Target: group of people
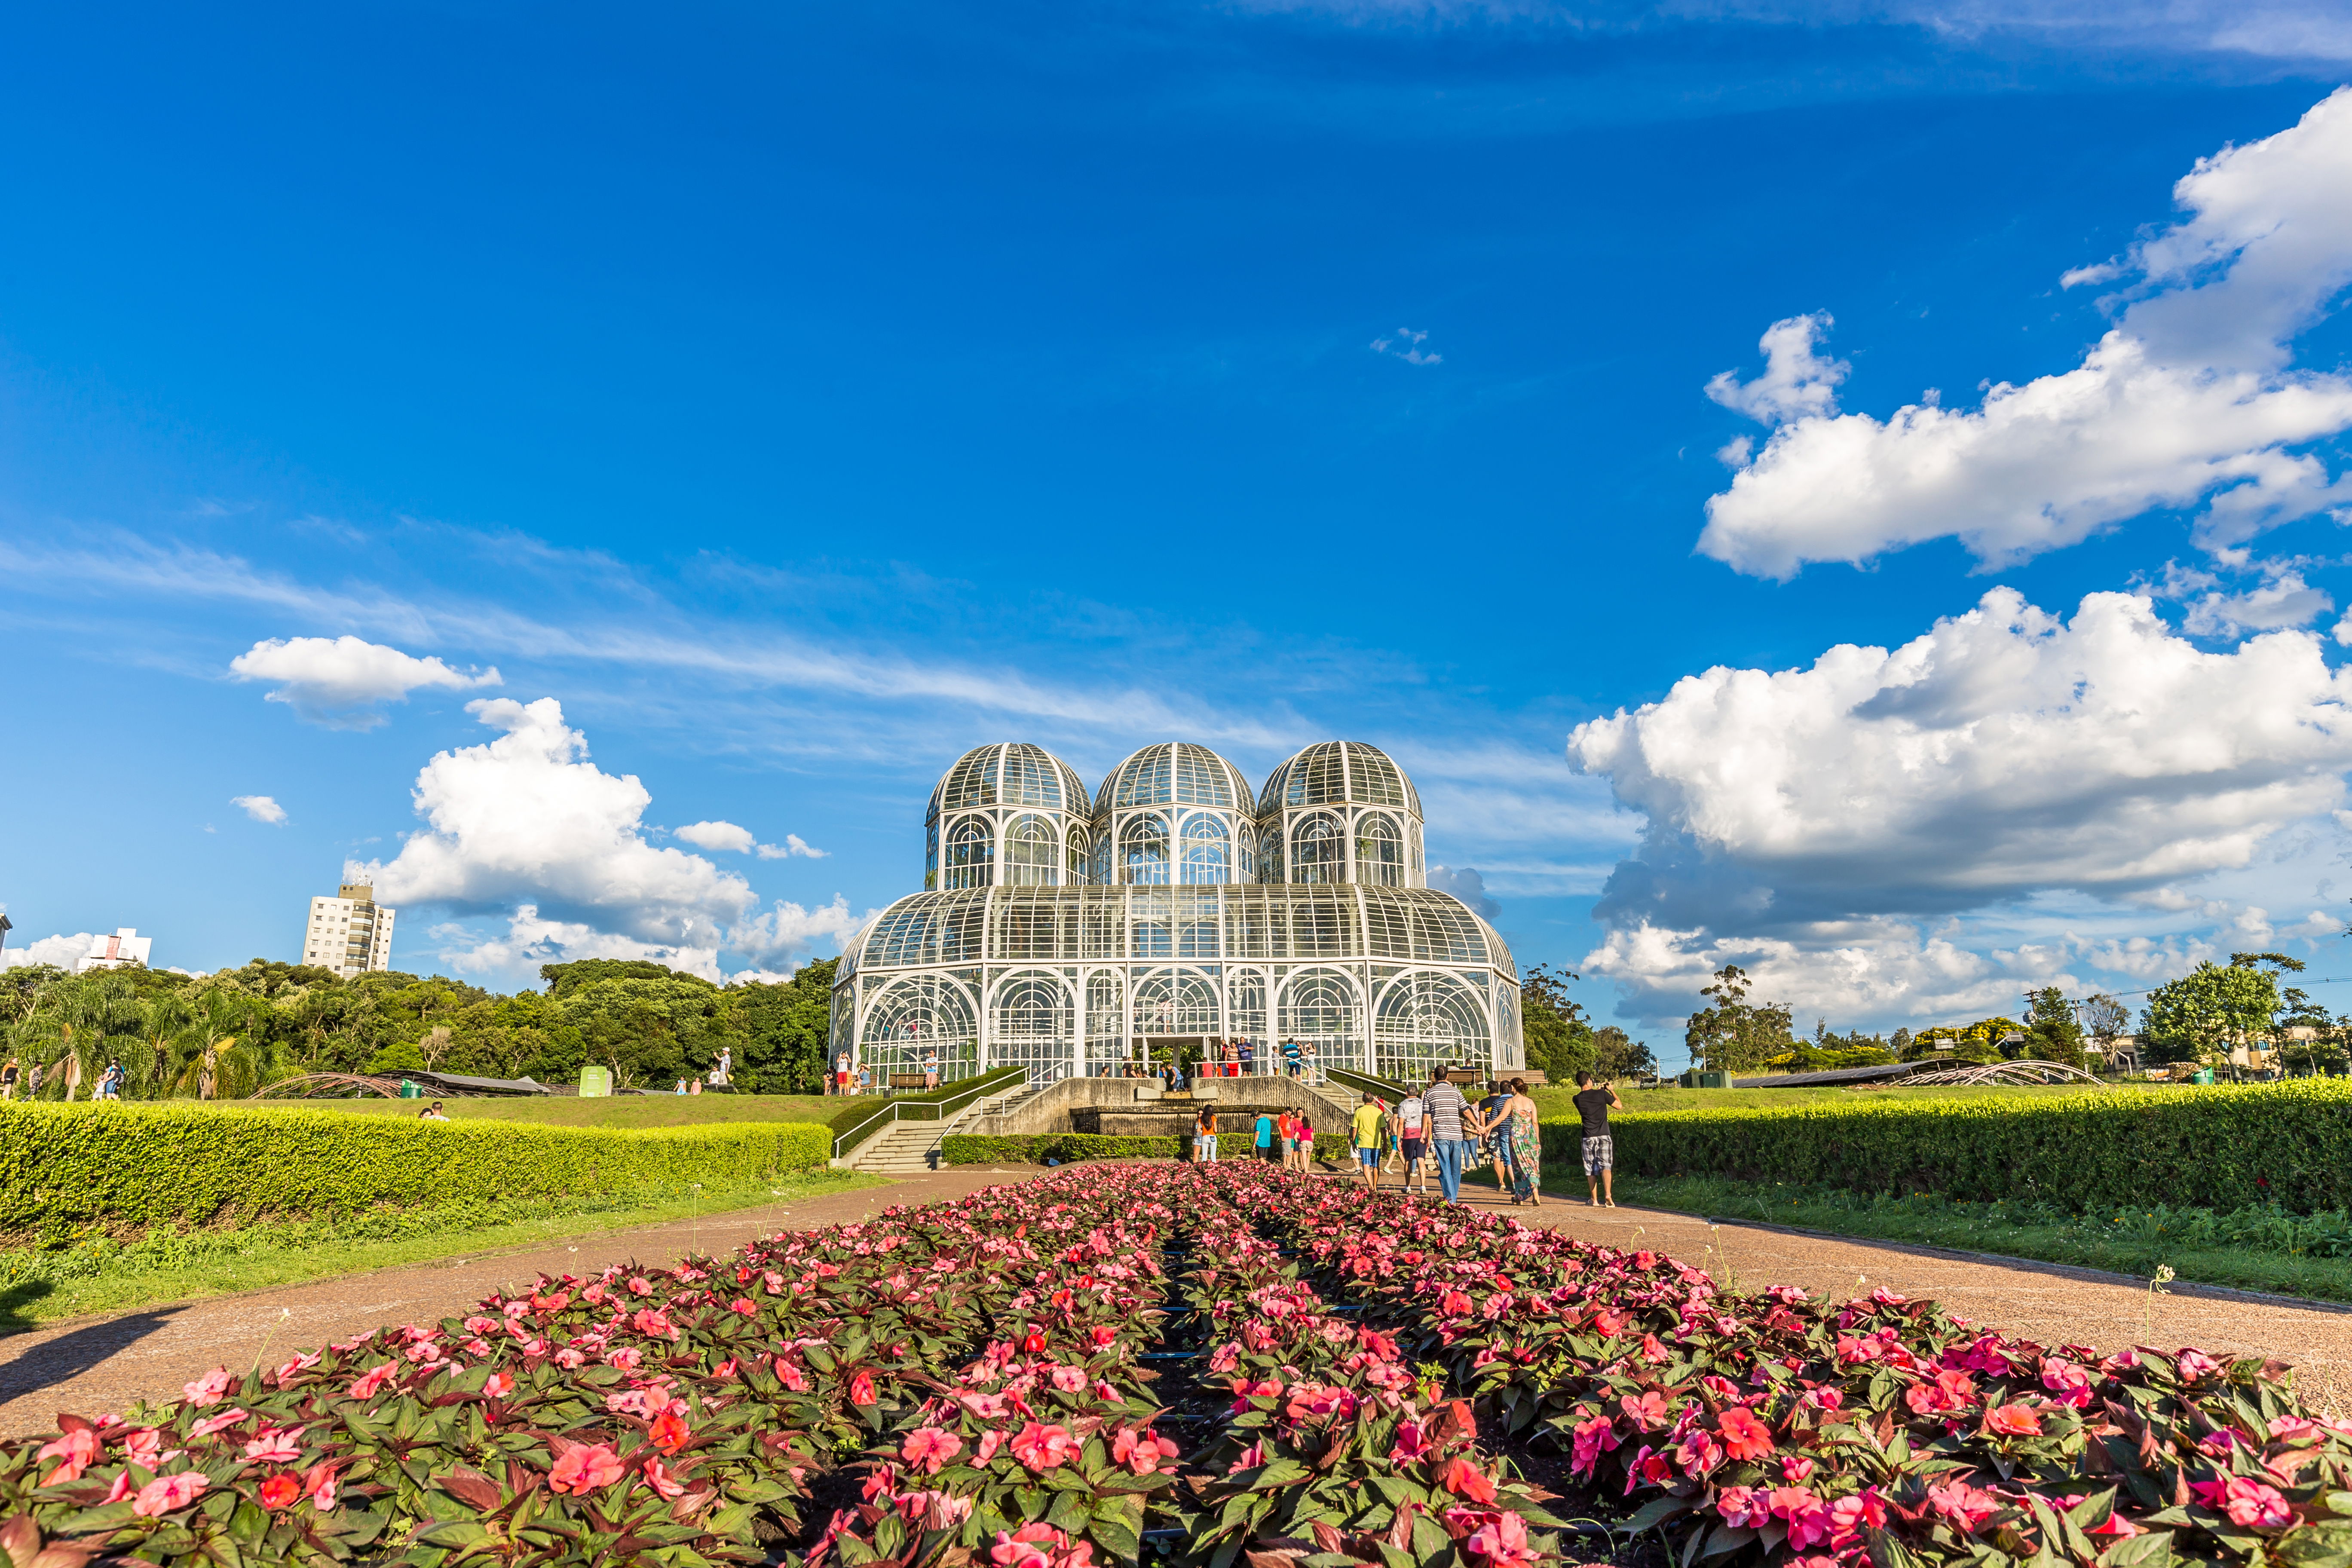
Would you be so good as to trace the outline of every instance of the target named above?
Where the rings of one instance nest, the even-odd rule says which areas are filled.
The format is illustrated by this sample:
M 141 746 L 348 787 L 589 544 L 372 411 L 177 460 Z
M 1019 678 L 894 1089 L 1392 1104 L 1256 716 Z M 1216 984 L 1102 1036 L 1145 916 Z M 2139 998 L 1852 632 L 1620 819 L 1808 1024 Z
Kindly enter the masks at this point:
M 1378 1190 L 1381 1166 L 1392 1148 L 1402 1153 L 1404 1191 L 1426 1196 L 1429 1167 L 1435 1166 L 1439 1192 L 1447 1204 L 1457 1204 L 1464 1171 L 1491 1161 L 1516 1205 L 1540 1206 L 1541 1146 L 1539 1111 L 1522 1078 L 1494 1085 L 1492 1093 L 1474 1104 L 1440 1065 L 1432 1068 L 1429 1086 L 1390 1108 L 1377 1095 L 1367 1092 L 1350 1121 L 1353 1143 L 1367 1188 Z M 1607 1115 L 1622 1105 L 1612 1084 L 1594 1085 L 1590 1073 L 1580 1073 L 1574 1103 L 1580 1116 L 1580 1154 L 1594 1206 L 1614 1206 L 1611 1187 L 1614 1154 Z
M 1277 1162 L 1285 1168 L 1307 1172 L 1316 1136 L 1310 1119 L 1302 1110 L 1284 1109 L 1260 1112 L 1254 1118 L 1252 1148 L 1257 1160 Z M 1195 1163 L 1217 1163 L 1220 1132 L 1215 1103 L 1203 1101 L 1198 1112 L 1192 1152 Z

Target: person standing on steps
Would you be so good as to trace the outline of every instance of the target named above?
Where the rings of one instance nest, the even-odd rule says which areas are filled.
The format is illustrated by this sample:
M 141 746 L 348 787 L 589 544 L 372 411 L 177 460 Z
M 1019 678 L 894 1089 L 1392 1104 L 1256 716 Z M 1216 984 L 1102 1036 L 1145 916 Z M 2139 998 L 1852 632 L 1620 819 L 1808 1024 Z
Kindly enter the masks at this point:
M 1434 1158 L 1443 1198 L 1447 1205 L 1458 1204 L 1463 1170 L 1471 1148 L 1464 1125 L 1469 1106 L 1459 1088 L 1451 1082 L 1443 1065 L 1432 1067 L 1430 1086 L 1422 1096 L 1428 1146 Z
M 1607 1080 L 1595 1087 L 1591 1072 L 1578 1073 L 1579 1092 L 1571 1099 L 1581 1118 L 1581 1160 L 1588 1177 L 1591 1206 L 1614 1206 L 1612 1190 L 1613 1145 L 1608 1115 L 1612 1109 L 1622 1109 L 1622 1100 Z
M 1387 1115 L 1376 1096 L 1367 1092 L 1351 1118 L 1353 1145 L 1369 1191 L 1377 1192 L 1380 1163 L 1386 1133 Z

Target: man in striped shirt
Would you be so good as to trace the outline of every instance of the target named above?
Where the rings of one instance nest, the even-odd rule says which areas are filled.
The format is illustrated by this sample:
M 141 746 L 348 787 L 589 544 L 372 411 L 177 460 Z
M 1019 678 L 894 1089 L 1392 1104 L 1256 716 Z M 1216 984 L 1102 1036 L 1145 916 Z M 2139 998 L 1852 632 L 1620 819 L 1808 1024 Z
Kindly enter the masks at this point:
M 1446 1204 L 1458 1204 L 1462 1174 L 1471 1146 L 1465 1134 L 1465 1120 L 1469 1105 L 1459 1089 L 1448 1080 L 1444 1066 L 1433 1066 L 1430 1087 L 1422 1097 L 1430 1151 L 1437 1166 L 1440 1186 Z

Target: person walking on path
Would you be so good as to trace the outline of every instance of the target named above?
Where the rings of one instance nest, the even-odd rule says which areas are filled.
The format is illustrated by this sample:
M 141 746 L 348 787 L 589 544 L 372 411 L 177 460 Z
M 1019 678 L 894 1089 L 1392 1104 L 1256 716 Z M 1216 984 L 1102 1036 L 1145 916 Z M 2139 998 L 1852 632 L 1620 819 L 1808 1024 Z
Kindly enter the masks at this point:
M 1496 1144 L 1503 1152 L 1510 1174 L 1513 1203 L 1540 1207 L 1540 1132 L 1538 1107 L 1527 1093 L 1525 1079 L 1514 1079 L 1507 1085 L 1511 1097 L 1505 1102 Z
M 1255 1137 L 1254 1143 L 1258 1160 L 1263 1162 L 1274 1157 L 1277 1127 L 1275 1113 L 1262 1110 L 1255 1117 L 1254 1126 Z
M 1386 1113 L 1376 1096 L 1367 1092 L 1351 1118 L 1353 1145 L 1369 1191 L 1378 1192 L 1379 1168 L 1387 1120 Z
M 1435 1160 L 1441 1192 L 1447 1205 L 1458 1204 L 1463 1168 L 1471 1148 L 1465 1124 L 1470 1107 L 1459 1089 L 1449 1080 L 1442 1065 L 1432 1068 L 1430 1086 L 1422 1097 L 1429 1145 Z
M 1194 1142 L 1194 1163 L 1217 1163 L 1217 1129 L 1215 1113 L 1213 1103 L 1203 1103 L 1198 1114 Z
M 1581 1118 L 1581 1161 L 1588 1178 L 1591 1206 L 1614 1206 L 1612 1188 L 1613 1146 L 1609 1120 L 1610 1110 L 1622 1108 L 1622 1103 L 1611 1084 L 1605 1081 L 1595 1087 L 1591 1072 L 1578 1073 L 1579 1092 L 1571 1099 Z
M 1400 1102 L 1397 1114 L 1404 1166 L 1403 1176 L 1406 1193 L 1427 1196 L 1428 1180 L 1423 1099 L 1413 1093 Z

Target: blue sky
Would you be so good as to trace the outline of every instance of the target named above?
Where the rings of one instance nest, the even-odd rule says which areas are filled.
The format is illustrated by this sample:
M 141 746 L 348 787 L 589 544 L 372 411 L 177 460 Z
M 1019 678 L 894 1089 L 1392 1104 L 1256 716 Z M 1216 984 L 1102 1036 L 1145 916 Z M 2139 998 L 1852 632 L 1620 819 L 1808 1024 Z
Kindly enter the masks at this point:
M 1201 740 L 1258 779 L 1299 744 L 1337 734 L 1391 748 L 1427 796 L 1433 858 L 1472 871 L 1521 959 L 1579 968 L 1587 1005 L 1665 1047 L 1708 967 L 1741 961 L 1810 1021 L 1890 1027 L 2010 1010 L 2027 984 L 2129 991 L 2234 948 L 2278 946 L 2342 970 L 2345 602 L 2342 469 L 2352 116 L 2322 106 L 2352 71 L 2352 28 L 2326 8 L 1528 5 L 803 7 L 247 7 L 227 17 L 91 6 L 21 22 L 0 95 L 0 629 L 6 636 L 0 902 L 27 942 L 134 925 L 189 969 L 296 954 L 305 901 L 358 859 L 406 890 L 395 960 L 509 986 L 552 952 L 705 952 L 721 971 L 787 968 L 919 880 L 923 797 L 969 744 L 1034 739 L 1094 779 L 1147 741 Z M 692 823 L 737 824 L 774 857 L 677 839 Z M 2189 205 L 2174 184 L 2234 146 Z

